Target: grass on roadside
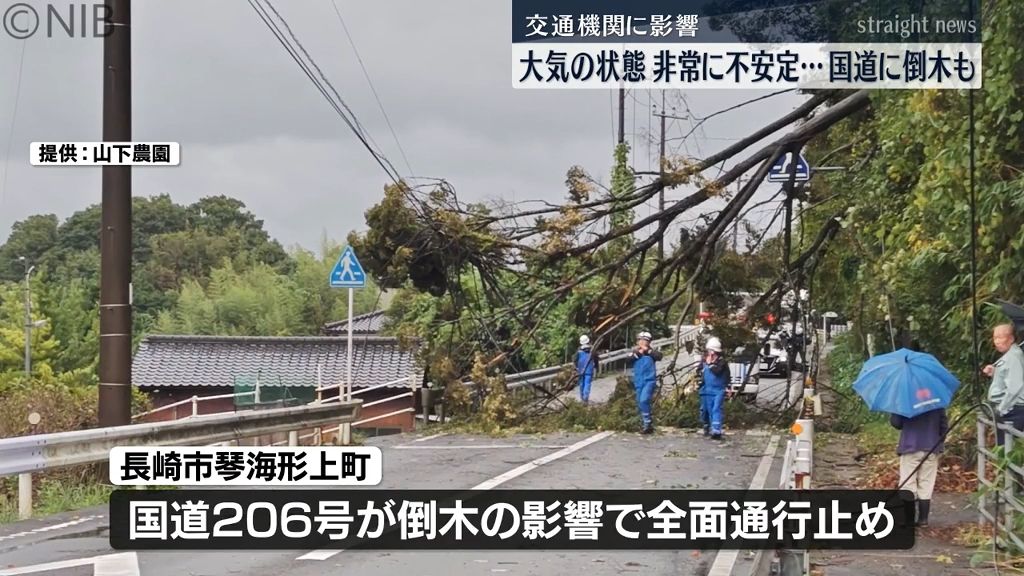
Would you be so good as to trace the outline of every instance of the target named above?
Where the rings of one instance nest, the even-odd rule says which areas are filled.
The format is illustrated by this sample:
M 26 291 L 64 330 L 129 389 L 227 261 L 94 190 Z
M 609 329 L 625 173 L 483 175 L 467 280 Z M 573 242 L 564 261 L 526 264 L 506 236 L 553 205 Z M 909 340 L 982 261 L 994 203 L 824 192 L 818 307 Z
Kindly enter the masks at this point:
M 44 481 L 40 484 L 35 492 L 33 502 L 33 517 L 38 517 L 77 510 L 105 504 L 109 501 L 110 494 L 116 487 L 108 485 L 92 483 L 70 483 L 63 481 Z M 13 496 L 0 496 L 0 524 L 8 524 L 18 520 L 18 503 L 15 489 Z

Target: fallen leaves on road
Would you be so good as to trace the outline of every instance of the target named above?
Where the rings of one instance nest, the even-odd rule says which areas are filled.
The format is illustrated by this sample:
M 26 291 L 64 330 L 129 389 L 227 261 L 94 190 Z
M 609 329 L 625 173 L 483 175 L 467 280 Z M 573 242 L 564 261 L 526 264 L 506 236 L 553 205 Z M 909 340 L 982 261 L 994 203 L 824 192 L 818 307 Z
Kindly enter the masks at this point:
M 864 489 L 887 489 L 897 487 L 900 483 L 899 462 L 898 457 L 891 455 L 874 455 L 868 457 L 866 465 L 869 475 L 857 478 L 857 487 Z M 935 492 L 948 493 L 971 493 L 976 490 L 978 483 L 976 472 L 964 469 L 956 457 L 944 457 L 938 470 L 935 487 Z
M 947 555 L 942 554 L 944 555 L 939 555 L 935 557 L 936 562 L 946 564 L 951 564 L 953 563 L 953 559 Z

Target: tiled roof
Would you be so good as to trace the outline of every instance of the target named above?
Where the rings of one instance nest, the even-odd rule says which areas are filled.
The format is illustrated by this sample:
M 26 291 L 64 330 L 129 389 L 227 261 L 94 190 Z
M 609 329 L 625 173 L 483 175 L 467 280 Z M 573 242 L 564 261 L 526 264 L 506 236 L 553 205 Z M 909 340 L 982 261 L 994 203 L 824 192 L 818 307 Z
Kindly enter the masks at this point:
M 325 386 L 345 381 L 347 365 L 347 337 L 249 337 L 153 335 L 145 338 L 133 360 L 132 379 L 134 384 L 141 387 L 179 387 L 252 385 L 258 373 L 261 386 L 317 386 L 317 365 L 321 367 L 321 383 Z M 422 378 L 422 370 L 416 366 L 415 349 L 402 348 L 397 339 L 372 336 L 353 337 L 353 387 L 361 387 L 386 383 L 410 376 L 416 381 Z
M 381 331 L 386 320 L 386 315 L 385 311 L 381 310 L 353 317 L 353 334 L 376 334 Z M 330 335 L 338 335 L 343 336 L 347 335 L 347 326 L 348 322 L 347 319 L 325 324 L 323 328 L 325 334 Z

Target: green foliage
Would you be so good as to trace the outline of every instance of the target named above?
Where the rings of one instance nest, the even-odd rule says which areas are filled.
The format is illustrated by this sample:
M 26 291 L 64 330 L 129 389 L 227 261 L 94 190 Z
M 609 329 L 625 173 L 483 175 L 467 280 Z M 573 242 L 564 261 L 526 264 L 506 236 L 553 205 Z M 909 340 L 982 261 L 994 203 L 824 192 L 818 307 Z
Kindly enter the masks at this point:
M 25 329 L 24 284 L 0 283 L 0 373 L 9 372 L 24 372 Z M 46 366 L 55 355 L 58 343 L 51 337 L 52 323 L 48 321 L 41 326 L 34 327 L 31 332 L 31 353 L 34 371 Z M 32 321 L 46 320 L 33 308 Z
M 996 0 L 985 4 L 983 88 L 975 92 L 977 229 L 972 229 L 970 218 L 970 141 L 967 91 L 939 90 L 879 91 L 872 94 L 872 107 L 838 125 L 809 149 L 810 162 L 844 146 L 851 146 L 830 156 L 827 163 L 853 167 L 847 171 L 812 180 L 811 203 L 828 200 L 828 205 L 813 210 L 804 221 L 807 230 L 815 230 L 830 216 L 843 212 L 843 230 L 817 272 L 815 308 L 845 311 L 862 334 L 876 334 L 888 350 L 886 314 L 891 315 L 895 329 L 908 328 L 912 316 L 922 348 L 936 355 L 966 383 L 973 379 L 970 265 L 971 232 L 977 233 L 978 294 L 986 326 L 1001 320 L 999 312 L 983 305 L 996 299 L 1024 302 L 1024 263 L 1020 256 L 1024 241 L 1024 179 L 1020 168 L 1024 163 L 1024 140 L 1019 127 L 1024 116 L 1024 98 L 1020 80 L 1024 75 L 1024 31 L 1019 24 L 1024 15 L 1024 3 Z M 987 347 L 988 334 L 983 331 L 980 340 Z M 983 358 L 993 351 L 982 349 Z
M 612 230 L 621 230 L 633 224 L 633 214 L 631 210 L 626 210 L 623 205 L 628 197 L 635 193 L 635 184 L 636 178 L 629 164 L 629 145 L 624 142 L 615 147 L 614 157 L 615 161 L 613 168 L 611 195 L 616 201 L 612 203 L 612 208 L 615 212 L 611 215 L 610 222 Z M 619 252 L 630 244 L 631 235 L 627 235 L 611 244 Z
M 115 487 L 100 483 L 91 479 L 73 480 L 44 478 L 34 485 L 33 512 L 35 516 L 40 517 L 77 510 L 89 507 L 107 504 Z M 18 507 L 16 478 L 12 477 L 5 482 L 0 483 L 0 525 L 18 521 Z
M 243 202 L 224 196 L 204 198 L 191 205 L 178 205 L 164 195 L 133 199 L 133 340 L 136 344 L 147 332 L 248 335 L 306 335 L 319 333 L 324 323 L 347 317 L 347 292 L 329 288 L 327 278 L 343 247 L 324 238 L 318 255 L 300 248 L 290 255 L 264 231 L 263 222 L 245 209 Z M 23 377 L 24 331 L 24 274 L 27 266 L 36 266 L 31 279 L 33 321 L 48 321 L 32 331 L 33 372 L 45 369 L 75 380 L 94 381 L 98 362 L 100 205 L 92 205 L 71 215 L 61 224 L 54 215 L 33 216 L 14 224 L 10 236 L 0 248 L 0 382 L 11 382 Z M 354 315 L 376 309 L 380 294 L 371 281 L 365 289 L 355 292 Z
M 864 402 L 856 393 L 852 387 L 867 358 L 856 344 L 855 337 L 851 332 L 835 337 L 834 347 L 825 360 L 827 362 L 831 389 L 835 393 L 836 403 L 829 431 L 844 433 L 857 433 L 862 431 L 866 425 L 888 422 L 883 414 L 872 413 Z
M 0 281 L 18 281 L 24 277 L 27 262 L 29 266 L 39 262 L 42 256 L 56 245 L 57 239 L 58 219 L 54 214 L 31 216 L 23 221 L 16 222 L 12 227 L 11 233 L 8 239 L 0 249 Z

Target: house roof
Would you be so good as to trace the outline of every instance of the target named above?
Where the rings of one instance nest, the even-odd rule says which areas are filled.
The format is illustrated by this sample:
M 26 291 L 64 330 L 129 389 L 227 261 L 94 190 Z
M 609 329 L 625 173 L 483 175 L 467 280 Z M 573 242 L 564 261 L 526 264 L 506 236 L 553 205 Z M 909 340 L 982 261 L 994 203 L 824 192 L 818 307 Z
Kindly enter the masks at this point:
M 228 386 L 239 384 L 253 385 L 258 374 L 261 386 L 316 386 L 319 366 L 322 386 L 344 382 L 347 370 L 347 337 L 248 337 L 153 335 L 144 339 L 133 359 L 132 378 L 134 384 L 142 388 Z M 415 347 L 402 347 L 397 338 L 361 336 L 352 340 L 352 371 L 354 388 L 389 383 L 412 375 L 414 383 L 423 376 L 415 360 Z
M 386 312 L 382 310 L 356 316 L 354 316 L 352 323 L 353 334 L 377 334 L 382 330 L 386 319 Z M 347 335 L 347 328 L 348 323 L 347 319 L 325 324 L 323 328 L 325 334 L 343 336 Z

